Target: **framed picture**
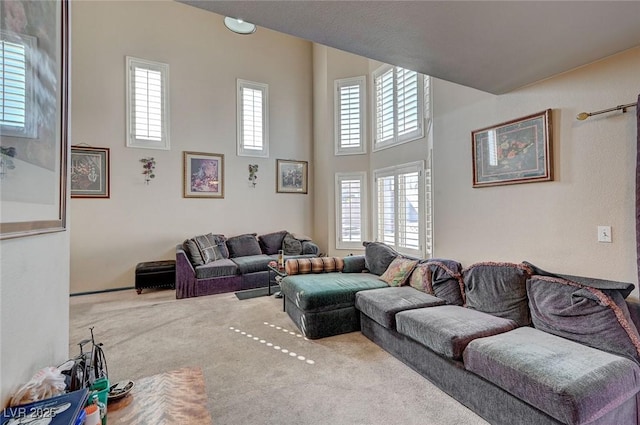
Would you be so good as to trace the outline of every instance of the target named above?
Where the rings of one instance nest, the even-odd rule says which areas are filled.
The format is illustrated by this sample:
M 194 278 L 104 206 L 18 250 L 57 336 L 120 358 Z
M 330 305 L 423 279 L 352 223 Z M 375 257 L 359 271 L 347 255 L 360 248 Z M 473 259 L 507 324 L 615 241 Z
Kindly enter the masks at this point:
M 472 132 L 473 188 L 480 187 L 553 180 L 552 146 L 551 133 L 551 108 L 535 114 Z
M 184 187 L 183 196 L 186 198 L 224 198 L 224 154 L 216 154 L 184 151 Z
M 291 193 L 308 194 L 308 165 L 307 161 L 283 160 L 277 158 L 276 185 L 276 193 Z
M 110 167 L 109 148 L 102 148 L 71 146 L 70 174 L 70 189 L 72 198 L 110 198 Z
M 2 21 L 3 56 L 11 57 L 14 65 L 4 70 L 4 81 L 24 81 L 12 87 L 11 102 L 21 106 L 4 116 L 0 129 L 0 239 L 6 239 L 66 230 L 67 169 L 68 97 L 69 44 L 68 23 L 68 1 L 22 1 L 0 2 L 0 14 Z

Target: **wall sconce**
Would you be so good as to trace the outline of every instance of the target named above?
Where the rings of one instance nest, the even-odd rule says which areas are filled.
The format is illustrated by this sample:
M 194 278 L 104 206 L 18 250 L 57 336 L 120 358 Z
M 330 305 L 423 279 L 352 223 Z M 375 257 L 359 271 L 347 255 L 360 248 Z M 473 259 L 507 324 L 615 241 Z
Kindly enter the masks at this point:
M 256 183 L 258 167 L 258 164 L 249 164 L 248 168 L 249 170 L 249 177 L 248 179 L 252 184 L 255 189 Z
M 153 157 L 144 158 L 140 159 L 143 167 L 143 171 L 142 173 L 145 177 L 145 184 L 148 185 L 151 179 L 155 178 L 154 169 L 155 171 L 156 162 Z

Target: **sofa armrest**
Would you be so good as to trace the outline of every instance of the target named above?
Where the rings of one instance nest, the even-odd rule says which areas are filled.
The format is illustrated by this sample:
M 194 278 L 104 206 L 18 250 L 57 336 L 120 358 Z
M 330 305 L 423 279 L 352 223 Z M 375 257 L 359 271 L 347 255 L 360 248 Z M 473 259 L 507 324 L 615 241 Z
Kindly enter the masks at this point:
M 182 245 L 176 245 L 176 298 L 180 299 L 197 296 L 196 293 L 196 281 L 197 281 L 194 267 L 183 248 Z
M 625 299 L 626 303 L 629 310 L 630 316 L 637 329 L 640 330 L 640 300 L 637 299 L 630 296 Z
M 350 255 L 343 258 L 344 263 L 344 267 L 342 271 L 344 273 L 359 273 L 363 272 L 366 268 L 365 263 L 365 255 Z
M 302 241 L 302 254 L 305 255 L 309 254 L 318 256 L 320 252 L 318 245 L 311 241 Z

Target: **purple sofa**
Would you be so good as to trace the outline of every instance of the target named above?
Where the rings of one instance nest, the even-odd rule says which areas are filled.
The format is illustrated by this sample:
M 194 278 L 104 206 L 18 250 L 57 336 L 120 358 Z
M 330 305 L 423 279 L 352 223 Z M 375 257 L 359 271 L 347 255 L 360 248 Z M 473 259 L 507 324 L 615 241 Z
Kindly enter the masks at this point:
M 278 250 L 283 250 L 285 259 L 315 257 L 319 256 L 319 248 L 310 238 L 292 234 L 286 231 L 280 231 L 258 236 L 254 233 L 235 236 L 228 238 L 220 234 L 208 234 L 193 237 L 176 246 L 176 298 L 188 298 L 250 289 L 267 286 L 269 278 L 268 263 L 278 259 Z

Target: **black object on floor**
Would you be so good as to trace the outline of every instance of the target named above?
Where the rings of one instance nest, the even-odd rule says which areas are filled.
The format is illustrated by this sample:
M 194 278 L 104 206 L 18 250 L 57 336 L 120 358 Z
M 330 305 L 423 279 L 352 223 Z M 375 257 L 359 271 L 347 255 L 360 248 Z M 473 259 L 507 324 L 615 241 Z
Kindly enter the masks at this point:
M 263 296 L 267 296 L 269 288 L 265 287 L 251 289 L 235 292 L 236 297 L 240 300 L 248 299 Z M 275 285 L 271 285 L 271 295 L 273 295 L 279 291 L 279 286 Z

